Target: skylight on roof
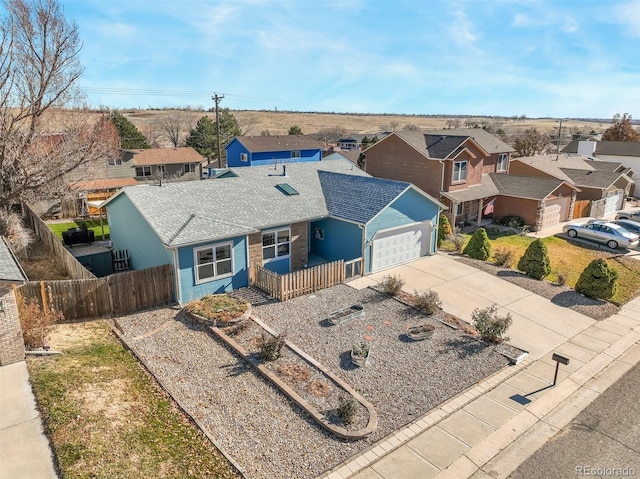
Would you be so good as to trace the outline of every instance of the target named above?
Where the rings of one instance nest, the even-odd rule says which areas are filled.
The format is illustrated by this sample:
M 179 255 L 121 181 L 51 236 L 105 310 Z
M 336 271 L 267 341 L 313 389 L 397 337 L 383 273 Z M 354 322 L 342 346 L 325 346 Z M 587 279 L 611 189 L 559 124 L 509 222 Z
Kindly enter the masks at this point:
M 283 183 L 281 184 L 277 184 L 276 187 L 277 188 L 286 195 L 288 196 L 299 195 L 299 192 L 292 187 L 288 184 L 287 183 Z

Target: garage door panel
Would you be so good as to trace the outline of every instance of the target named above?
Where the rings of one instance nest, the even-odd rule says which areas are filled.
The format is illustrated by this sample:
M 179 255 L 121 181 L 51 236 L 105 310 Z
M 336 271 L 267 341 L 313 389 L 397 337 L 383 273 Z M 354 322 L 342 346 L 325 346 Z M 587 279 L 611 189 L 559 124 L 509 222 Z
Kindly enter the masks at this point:
M 412 260 L 427 254 L 429 241 L 428 230 L 428 224 L 422 223 L 397 228 L 380 232 L 375 235 L 372 244 L 372 263 L 371 270 L 376 271 Z

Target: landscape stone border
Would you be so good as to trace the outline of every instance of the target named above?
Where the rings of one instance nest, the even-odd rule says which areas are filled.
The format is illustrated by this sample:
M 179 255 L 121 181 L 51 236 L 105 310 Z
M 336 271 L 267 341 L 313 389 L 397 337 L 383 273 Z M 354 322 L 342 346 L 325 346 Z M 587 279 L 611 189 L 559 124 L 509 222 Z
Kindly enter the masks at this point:
M 263 376 L 277 387 L 280 391 L 306 411 L 317 423 L 330 432 L 343 439 L 354 440 L 361 439 L 376 431 L 378 423 L 378 417 L 374 406 L 344 381 L 332 373 L 320 363 L 290 342 L 285 340 L 285 345 L 295 354 L 314 367 L 321 371 L 324 375 L 350 395 L 368 410 L 369 418 L 367 425 L 363 428 L 353 431 L 340 426 L 329 423 L 324 415 L 323 415 L 263 364 L 252 356 L 240 345 L 234 340 L 225 334 L 221 329 L 214 326 L 208 326 L 209 330 L 237 353 Z M 251 315 L 250 320 L 254 321 L 257 325 L 274 337 L 279 334 L 256 317 Z

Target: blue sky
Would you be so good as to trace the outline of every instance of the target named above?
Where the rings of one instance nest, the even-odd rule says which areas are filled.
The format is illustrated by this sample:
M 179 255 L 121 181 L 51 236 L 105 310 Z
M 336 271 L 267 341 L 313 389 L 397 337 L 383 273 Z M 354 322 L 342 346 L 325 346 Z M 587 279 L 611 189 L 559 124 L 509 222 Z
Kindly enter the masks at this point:
M 432 0 L 172 0 L 60 0 L 67 18 L 77 22 L 84 45 L 80 58 L 86 69 L 81 84 L 93 106 L 129 107 L 213 106 L 212 92 L 226 95 L 221 105 L 233 109 L 264 109 L 374 113 L 493 115 L 540 117 L 610 118 L 616 113 L 628 112 L 640 119 L 640 0 L 494 0 L 458 1 Z

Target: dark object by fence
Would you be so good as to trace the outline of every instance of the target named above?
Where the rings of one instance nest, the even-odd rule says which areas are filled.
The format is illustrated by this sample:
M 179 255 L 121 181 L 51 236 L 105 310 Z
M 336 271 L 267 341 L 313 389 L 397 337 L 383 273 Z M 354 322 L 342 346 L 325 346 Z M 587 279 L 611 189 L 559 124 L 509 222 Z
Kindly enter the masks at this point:
M 86 227 L 82 227 L 78 228 L 71 228 L 63 232 L 62 233 L 63 240 L 64 244 L 68 246 L 72 246 L 75 244 L 82 244 L 86 243 L 90 244 L 94 242 L 94 231 L 86 229 Z
M 112 258 L 113 268 L 114 272 L 126 271 L 131 269 L 131 259 L 129 255 L 128 250 L 116 250 L 112 251 Z

